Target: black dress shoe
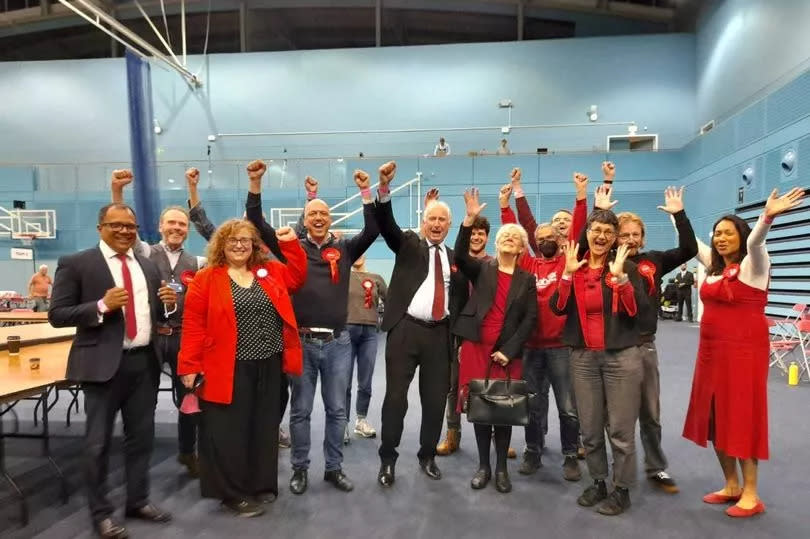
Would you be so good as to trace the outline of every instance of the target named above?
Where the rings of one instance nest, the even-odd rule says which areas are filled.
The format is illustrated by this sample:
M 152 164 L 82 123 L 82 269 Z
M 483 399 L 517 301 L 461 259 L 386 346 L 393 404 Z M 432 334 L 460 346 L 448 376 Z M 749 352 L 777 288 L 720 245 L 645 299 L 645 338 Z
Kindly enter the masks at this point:
M 506 493 L 511 492 L 512 488 L 512 484 L 510 479 L 508 473 L 504 471 L 496 471 L 495 476 L 495 484 L 497 492 Z
M 160 509 L 154 505 L 150 504 L 148 504 L 136 509 L 127 509 L 125 515 L 128 518 L 132 518 L 161 523 L 168 522 L 172 519 L 172 515 L 168 512 Z
M 232 500 L 224 500 L 221 504 L 234 512 L 236 516 L 247 518 L 257 517 L 261 515 L 265 512 L 260 503 L 242 499 L 236 499 Z
M 479 468 L 475 474 L 471 481 L 471 487 L 476 490 L 485 488 L 489 482 L 491 478 L 491 469 Z
M 395 468 L 394 464 L 381 464 L 381 466 L 378 475 L 378 482 L 381 486 L 386 487 L 390 487 L 394 484 L 395 480 Z
M 306 469 L 299 470 L 293 469 L 293 474 L 290 480 L 290 489 L 293 494 L 300 495 L 304 493 L 307 489 L 308 485 L 308 477 Z
M 429 477 L 434 480 L 440 480 L 442 476 L 440 470 L 436 464 L 433 456 L 428 458 L 419 460 L 420 467 L 425 474 Z
M 339 490 L 346 492 L 352 491 L 354 487 L 352 483 L 343 472 L 340 470 L 326 471 L 324 475 L 324 480 L 332 484 Z
M 97 535 L 103 538 L 120 539 L 125 539 L 129 537 L 127 529 L 122 525 L 110 518 L 108 518 L 96 523 L 95 528 Z
M 272 492 L 265 492 L 258 494 L 255 498 L 257 503 L 262 504 L 268 504 L 273 503 L 277 500 L 277 495 Z

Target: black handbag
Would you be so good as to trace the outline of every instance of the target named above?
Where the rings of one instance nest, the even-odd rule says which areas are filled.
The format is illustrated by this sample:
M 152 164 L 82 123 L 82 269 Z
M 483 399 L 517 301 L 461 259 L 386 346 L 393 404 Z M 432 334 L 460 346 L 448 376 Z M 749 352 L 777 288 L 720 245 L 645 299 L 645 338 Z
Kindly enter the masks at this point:
M 489 364 L 485 379 L 471 379 L 468 385 L 468 394 L 464 408 L 469 422 L 480 424 L 502 426 L 526 426 L 529 422 L 529 411 L 531 402 L 535 397 L 535 393 L 530 392 L 527 382 L 523 380 L 512 380 L 507 368 L 507 379 L 490 380 L 490 370 L 493 363 Z

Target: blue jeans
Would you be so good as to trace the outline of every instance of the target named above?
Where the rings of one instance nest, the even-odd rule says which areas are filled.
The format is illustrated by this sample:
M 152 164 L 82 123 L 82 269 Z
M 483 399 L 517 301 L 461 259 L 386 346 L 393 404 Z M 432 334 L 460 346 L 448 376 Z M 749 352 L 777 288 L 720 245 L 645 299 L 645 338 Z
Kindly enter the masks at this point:
M 367 416 L 372 392 L 372 380 L 377 353 L 378 333 L 376 326 L 361 324 L 348 324 L 347 329 L 351 339 L 352 357 L 349 374 L 349 382 L 346 393 L 346 411 L 348 420 L 350 415 L 353 372 L 355 361 L 357 364 L 357 391 L 356 414 L 363 417 Z
M 326 342 L 322 339 L 302 338 L 303 352 L 303 374 L 299 377 L 290 377 L 292 391 L 290 416 L 291 454 L 291 462 L 293 469 L 300 470 L 308 469 L 310 463 L 309 452 L 311 446 L 310 421 L 319 373 L 321 377 L 321 393 L 326 415 L 324 444 L 325 466 L 326 471 L 340 470 L 343 458 L 342 450 L 343 436 L 346 424 L 346 391 L 350 381 L 351 363 L 351 342 L 348 330 L 343 330 L 336 339 Z
M 531 390 L 537 393 L 530 414 L 530 423 L 525 429 L 526 451 L 539 453 L 544 445 L 544 435 L 547 428 L 547 418 L 549 406 L 548 392 L 550 385 L 553 390 L 559 414 L 561 447 L 563 455 L 570 456 L 577 454 L 579 434 L 579 422 L 573 392 L 570 371 L 570 350 L 566 347 L 559 348 L 527 349 L 524 356 L 523 375 Z

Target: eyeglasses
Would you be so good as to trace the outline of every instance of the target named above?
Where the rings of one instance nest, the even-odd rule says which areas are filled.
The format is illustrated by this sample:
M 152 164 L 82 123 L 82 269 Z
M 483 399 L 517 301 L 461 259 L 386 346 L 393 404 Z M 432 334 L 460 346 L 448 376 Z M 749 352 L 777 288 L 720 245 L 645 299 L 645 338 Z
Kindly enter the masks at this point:
M 615 237 L 615 231 L 607 229 L 594 229 L 592 228 L 587 231 L 596 237 L 603 236 L 609 239 Z
M 110 228 L 114 232 L 119 232 L 123 231 L 130 232 L 134 232 L 139 229 L 139 225 L 135 224 L 115 222 L 109 222 L 105 223 L 101 223 L 101 226 L 106 226 Z
M 253 238 L 242 238 L 230 237 L 226 239 L 227 246 L 235 246 L 239 244 L 247 247 L 252 246 L 253 242 Z
M 642 237 L 641 233 L 620 233 L 618 237 L 623 240 L 634 239 L 634 240 L 638 240 Z

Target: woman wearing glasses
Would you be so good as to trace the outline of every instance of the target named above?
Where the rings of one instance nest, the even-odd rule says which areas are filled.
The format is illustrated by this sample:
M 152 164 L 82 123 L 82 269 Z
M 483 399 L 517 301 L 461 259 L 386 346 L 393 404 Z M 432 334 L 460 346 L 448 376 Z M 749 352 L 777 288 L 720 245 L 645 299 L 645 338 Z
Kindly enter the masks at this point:
M 282 373 L 300 375 L 302 370 L 302 351 L 290 297 L 306 280 L 307 259 L 292 229 L 285 227 L 277 231 L 280 248 L 287 261 L 286 265 L 268 259 L 261 249 L 258 232 L 249 221 L 233 219 L 221 225 L 210 241 L 207 252 L 208 266 L 197 273 L 187 290 L 178 371 L 186 388 L 192 388 L 203 374 L 205 379 L 198 392 L 202 413 L 199 435 L 201 495 L 222 500 L 223 504 L 240 516 L 257 516 L 263 513 L 262 504 L 274 501 L 278 492 L 278 430 L 281 409 L 280 384 Z
M 635 264 L 627 260 L 628 249 L 624 244 L 612 253 L 619 225 L 616 215 L 608 210 L 597 209 L 592 212 L 586 223 L 588 250 L 582 260 L 577 259 L 578 246 L 571 241 L 565 246 L 566 266 L 557 290 L 550 299 L 551 308 L 557 315 L 567 315 L 562 341 L 571 348 L 571 372 L 589 473 L 594 481 L 577 500 L 580 506 L 590 507 L 602 502 L 598 510 L 603 515 L 618 515 L 630 507 L 629 489 L 636 481 L 635 424 L 638 417 L 643 372 L 639 344 L 639 331 L 636 321 L 638 300 L 636 296 L 642 288 Z M 607 428 L 612 450 L 614 491 L 608 496 L 605 480 L 609 474 L 604 433 Z

